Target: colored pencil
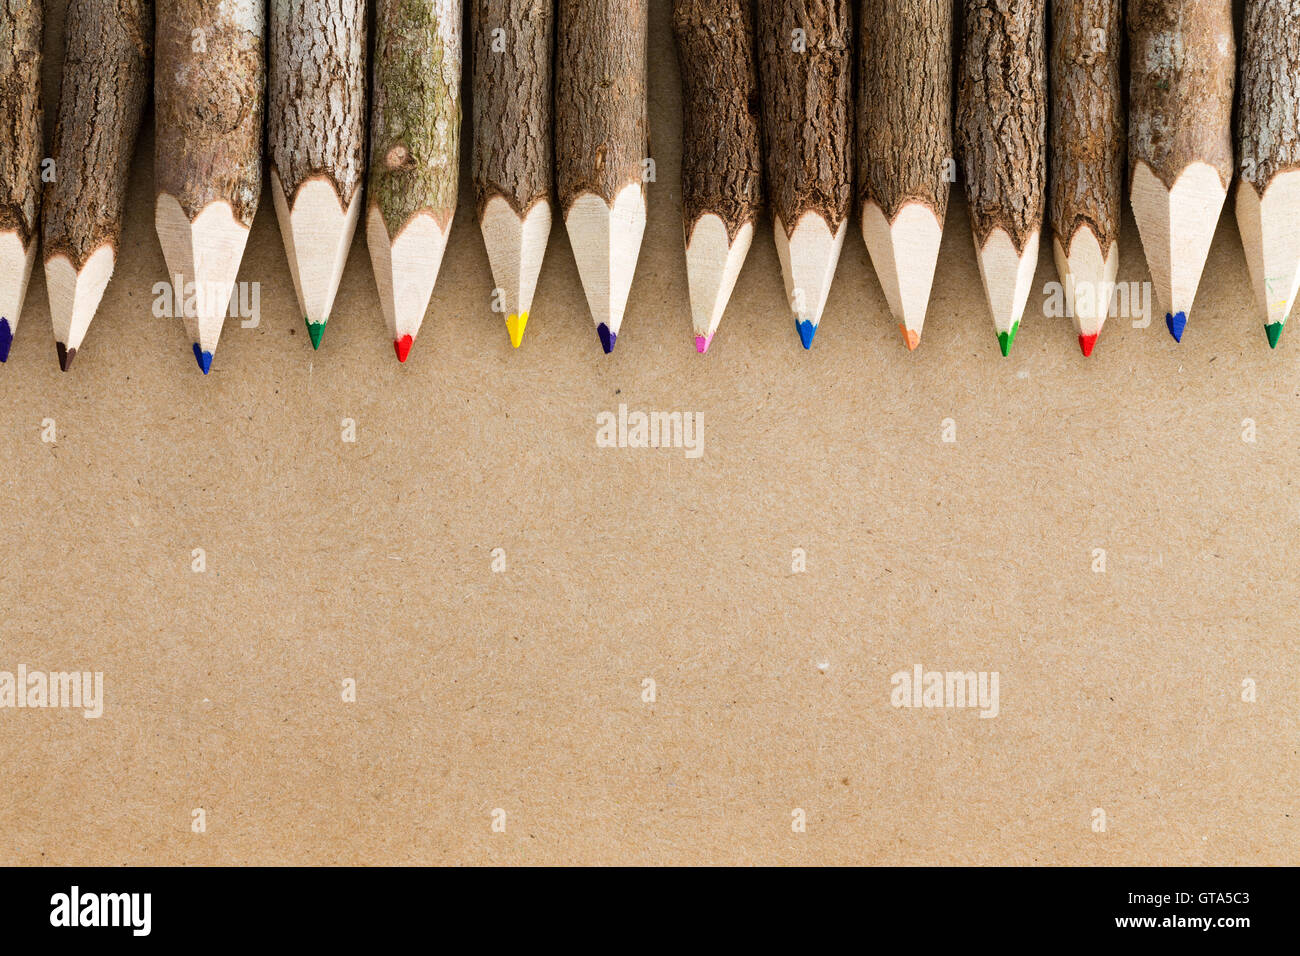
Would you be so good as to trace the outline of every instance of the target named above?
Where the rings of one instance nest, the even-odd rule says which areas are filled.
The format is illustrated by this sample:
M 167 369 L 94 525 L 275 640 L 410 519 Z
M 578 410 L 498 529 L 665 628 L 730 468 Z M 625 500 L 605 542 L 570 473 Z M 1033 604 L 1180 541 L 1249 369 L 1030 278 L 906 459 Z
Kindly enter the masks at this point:
M 131 165 L 151 78 L 154 4 L 149 0 L 72 0 L 67 9 L 65 60 L 53 149 L 54 177 L 43 195 L 43 239 L 45 275 L 60 367 L 67 372 L 97 310 L 116 263 Z
M 552 69 L 555 22 L 554 0 L 472 0 L 474 137 L 473 173 L 478 219 L 495 283 L 494 304 L 503 312 L 511 345 L 518 349 L 531 312 L 533 298 L 552 224 L 552 197 L 554 182 L 552 118 Z
M 1122 47 L 1122 16 L 1120 0 L 1051 0 L 1051 163 L 1049 216 L 1053 233 L 1053 254 L 1083 356 L 1090 356 L 1110 308 L 1119 262 L 1118 240 L 1121 220 L 1124 149 L 1124 124 L 1120 70 Z
M 747 0 L 674 0 L 673 23 L 683 84 L 683 123 L 682 194 L 687 270 L 696 352 L 705 353 L 716 332 L 750 248 L 763 199 L 761 140 L 753 16 Z
M 1246 0 L 1238 142 L 1238 166 L 1242 181 L 1236 189 L 1236 215 L 1255 292 L 1264 317 L 1266 334 L 1270 347 L 1275 347 L 1300 289 L 1300 0 Z
M 918 346 L 927 311 L 946 216 L 953 163 L 952 110 L 953 0 L 863 0 L 860 8 L 861 38 L 860 44 L 857 159 L 862 234 L 892 314 L 910 351 Z
M 443 258 L 456 207 L 459 178 L 461 107 L 461 0 L 376 0 L 370 167 L 368 188 L 367 239 L 382 308 L 397 358 L 405 362 L 427 310 Z
M 155 95 L 156 134 L 155 163 L 156 196 L 155 224 L 170 275 L 179 278 L 184 323 L 199 369 L 208 374 L 261 195 L 265 76 L 265 9 L 259 4 L 212 4 L 205 0 L 157 0 Z M 193 282 L 194 315 L 187 306 L 191 298 L 184 286 Z
M 963 40 L 958 93 L 957 140 L 961 154 L 972 228 L 980 272 L 1003 356 L 1009 355 L 1021 321 L 1037 264 L 1046 193 L 1046 131 L 1045 0 L 965 0 Z
M 366 133 L 366 5 L 364 0 L 271 0 L 270 18 L 267 146 L 272 192 L 298 300 L 313 348 L 319 347 L 346 264 L 362 202 Z
M 852 200 L 852 42 L 850 0 L 758 0 L 758 46 L 768 187 L 774 220 L 774 235 L 790 306 L 802 346 L 809 350 L 832 284 L 846 232 Z
M 22 310 L 36 254 L 43 148 L 42 70 L 43 60 L 43 3 L 20 3 L 9 6 L 9 15 L 0 19 L 0 86 L 9 120 L 0 139 L 0 363 L 7 361 Z
M 560 0 L 555 103 L 556 155 L 559 202 L 580 276 L 604 353 L 612 352 L 619 334 L 646 224 L 645 164 L 649 157 L 646 90 L 647 80 L 648 0 Z
M 1181 340 L 1232 176 L 1233 150 L 1231 130 L 1235 53 L 1231 0 L 1131 0 L 1128 9 L 1130 58 L 1129 178 L 1131 203 L 1158 301 L 1166 310 L 1166 326 L 1176 342 Z

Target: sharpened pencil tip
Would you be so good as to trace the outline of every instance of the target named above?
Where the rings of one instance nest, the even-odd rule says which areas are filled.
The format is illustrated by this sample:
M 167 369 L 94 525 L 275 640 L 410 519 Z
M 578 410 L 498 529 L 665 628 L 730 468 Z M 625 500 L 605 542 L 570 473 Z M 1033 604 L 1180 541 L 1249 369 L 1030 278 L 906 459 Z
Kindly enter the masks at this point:
M 204 351 L 198 343 L 193 343 L 193 353 L 200 368 L 204 375 L 209 374 L 213 359 L 213 353 Z
M 408 334 L 400 337 L 394 340 L 394 348 L 398 362 L 405 363 L 408 356 L 414 340 L 413 336 Z
M 1282 333 L 1284 326 L 1283 322 L 1266 324 L 1266 334 L 1270 347 L 1275 349 Z M 8 347 L 6 342 L 0 349 L 7 356 Z M 3 355 L 0 355 L 0 361 L 3 361 Z
M 76 348 L 68 349 L 64 343 L 56 342 L 56 349 L 61 370 L 67 372 L 71 366 L 76 354 Z
M 319 349 L 320 344 L 327 322 L 313 323 L 308 320 L 306 323 L 313 349 Z
M 1078 339 L 1082 354 L 1086 357 L 1090 357 L 1097 340 L 1098 334 L 1079 334 Z
M 13 339 L 13 334 L 7 318 L 0 318 L 0 363 L 7 362 Z
M 920 333 L 907 328 L 905 324 L 900 324 L 899 329 L 903 336 L 906 345 L 909 351 L 913 351 L 918 347 L 920 338 Z
M 612 353 L 617 340 L 617 333 L 612 332 L 605 323 L 600 323 L 597 328 L 598 333 L 604 353 L 608 354 Z
M 529 312 L 525 311 L 518 314 L 508 315 L 506 319 L 507 330 L 513 348 L 519 348 L 521 343 L 529 316 Z
M 1171 335 L 1176 342 L 1180 342 L 1187 323 L 1187 314 L 1183 310 L 1176 313 L 1170 313 L 1166 315 L 1166 325 Z
M 695 338 L 695 345 L 697 354 L 705 354 L 707 351 L 711 342 L 711 336 L 701 335 L 697 335 Z
M 805 350 L 810 350 L 816 330 L 816 326 L 810 320 L 796 320 L 796 326 L 802 345 Z
M 1001 353 L 1004 358 L 1008 356 L 1018 331 L 1018 321 L 1011 326 L 1010 331 L 1002 332 L 998 332 L 998 340 Z

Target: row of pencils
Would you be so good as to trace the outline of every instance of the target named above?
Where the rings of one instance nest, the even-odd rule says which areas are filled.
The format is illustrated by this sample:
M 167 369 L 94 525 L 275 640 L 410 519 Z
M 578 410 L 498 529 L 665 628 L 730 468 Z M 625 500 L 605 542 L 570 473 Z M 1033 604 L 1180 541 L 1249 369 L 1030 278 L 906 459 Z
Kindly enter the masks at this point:
M 1300 0 L 1246 0 L 1240 61 L 1231 0 L 1113 0 L 673 0 L 673 23 L 684 90 L 682 184 L 687 266 L 696 351 L 708 350 L 767 205 L 799 341 L 812 346 L 855 204 L 876 274 L 909 349 L 920 343 L 952 184 L 962 172 L 982 281 L 1003 355 L 1009 353 L 1029 296 L 1044 222 L 1082 351 L 1089 355 L 1113 302 L 1125 178 L 1158 302 L 1174 339 L 1181 339 L 1228 189 L 1237 175 L 1236 216 L 1269 342 L 1274 346 L 1300 287 Z M 97 310 L 118 258 L 130 168 L 151 85 L 155 107 L 155 225 L 169 272 L 188 291 L 182 316 L 200 369 L 209 372 L 267 171 L 289 265 L 312 345 L 319 348 L 360 219 L 397 359 L 405 361 L 428 308 L 457 206 L 462 110 L 462 0 L 372 0 L 287 0 L 69 0 L 62 85 L 50 159 L 44 159 L 41 99 L 42 1 L 0 6 L 0 99 L 9 115 L 0 132 L 0 361 L 7 357 L 42 233 L 45 275 L 60 366 L 68 369 Z M 603 351 L 615 347 L 646 225 L 646 183 L 654 178 L 646 103 L 648 0 L 470 0 L 473 192 L 493 277 L 493 301 L 516 348 L 524 334 L 557 200 Z M 1120 72 L 1128 39 L 1127 119 Z

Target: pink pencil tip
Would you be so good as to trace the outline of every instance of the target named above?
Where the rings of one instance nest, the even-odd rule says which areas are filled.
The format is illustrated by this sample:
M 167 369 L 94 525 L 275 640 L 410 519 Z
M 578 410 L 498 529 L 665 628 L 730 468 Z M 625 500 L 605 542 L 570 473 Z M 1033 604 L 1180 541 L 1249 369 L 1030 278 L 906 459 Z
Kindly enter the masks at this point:
M 711 336 L 701 336 L 695 336 L 695 342 L 697 353 L 702 354 L 706 353 L 711 341 Z

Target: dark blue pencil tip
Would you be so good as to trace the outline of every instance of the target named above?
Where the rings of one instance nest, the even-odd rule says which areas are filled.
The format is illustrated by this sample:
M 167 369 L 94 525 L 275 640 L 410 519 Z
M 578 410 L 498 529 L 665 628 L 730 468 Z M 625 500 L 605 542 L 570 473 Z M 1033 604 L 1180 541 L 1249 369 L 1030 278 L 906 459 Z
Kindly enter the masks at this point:
M 13 339 L 13 333 L 6 317 L 0 317 L 0 363 L 6 362 L 8 358 Z
M 796 326 L 802 344 L 805 350 L 810 349 L 816 331 L 816 327 L 810 320 L 796 320 Z
M 617 333 L 612 332 L 605 323 L 599 323 L 597 329 L 602 347 L 605 354 L 610 354 L 614 349 L 617 339 Z
M 1187 322 L 1187 316 L 1185 312 L 1181 311 L 1171 314 L 1167 314 L 1166 319 L 1167 328 L 1176 342 L 1180 342 Z
M 193 352 L 200 368 L 205 375 L 209 374 L 213 358 L 213 354 L 201 349 L 199 343 L 193 344 Z

